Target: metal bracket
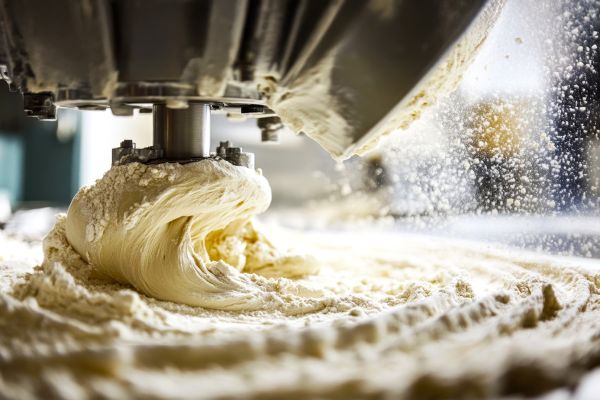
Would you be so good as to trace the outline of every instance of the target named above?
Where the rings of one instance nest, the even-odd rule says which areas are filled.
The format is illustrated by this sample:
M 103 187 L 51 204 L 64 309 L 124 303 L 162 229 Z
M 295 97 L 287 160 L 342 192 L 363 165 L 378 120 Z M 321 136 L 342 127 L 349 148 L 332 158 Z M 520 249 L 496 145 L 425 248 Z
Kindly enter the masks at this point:
M 243 152 L 241 147 L 233 147 L 229 141 L 221 142 L 216 149 L 216 153 L 212 153 L 206 157 L 195 157 L 178 160 L 164 159 L 164 150 L 156 146 L 141 148 L 136 148 L 136 144 L 131 140 L 125 140 L 120 143 L 120 147 L 112 148 L 112 165 L 115 166 L 136 162 L 148 164 L 154 164 L 168 162 L 177 162 L 183 164 L 210 158 L 217 159 L 222 159 L 229 162 L 234 165 L 254 169 L 255 167 L 255 159 L 253 153 Z
M 40 92 L 38 93 L 24 93 L 23 95 L 25 115 L 37 117 L 42 120 L 56 120 L 56 107 L 54 103 L 54 94 L 51 92 Z

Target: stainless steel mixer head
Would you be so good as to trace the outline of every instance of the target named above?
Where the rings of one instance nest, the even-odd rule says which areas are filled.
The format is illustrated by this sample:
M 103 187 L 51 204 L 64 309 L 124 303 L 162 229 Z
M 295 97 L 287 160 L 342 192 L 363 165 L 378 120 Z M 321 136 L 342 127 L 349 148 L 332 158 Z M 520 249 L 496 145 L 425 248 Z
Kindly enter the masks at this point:
M 418 95 L 419 85 L 437 65 L 453 55 L 449 51 L 480 13 L 500 1 L 472 0 L 369 1 L 319 0 L 144 0 L 97 0 L 84 2 L 77 0 L 0 0 L 0 64 L 5 64 L 13 87 L 23 92 L 26 113 L 43 118 L 55 118 L 55 105 L 90 110 L 111 109 L 115 115 L 133 115 L 134 109 L 153 110 L 155 125 L 154 146 L 168 160 L 191 159 L 208 156 L 210 111 L 270 120 L 260 124 L 263 140 L 276 140 L 279 118 L 294 130 L 305 132 L 339 158 L 348 157 L 382 128 L 382 121 L 394 122 L 390 116 L 401 104 L 408 105 Z

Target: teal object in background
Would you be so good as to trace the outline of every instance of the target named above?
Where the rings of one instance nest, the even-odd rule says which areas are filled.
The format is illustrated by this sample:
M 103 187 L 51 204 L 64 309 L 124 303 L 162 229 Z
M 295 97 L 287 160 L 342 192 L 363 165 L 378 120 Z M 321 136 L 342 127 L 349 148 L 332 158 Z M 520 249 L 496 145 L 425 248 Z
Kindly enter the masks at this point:
M 12 208 L 15 208 L 22 197 L 23 185 L 23 141 L 21 136 L 11 135 L 2 135 L 0 132 L 0 192 L 7 194 Z
M 74 123 L 69 134 L 60 134 L 60 128 L 56 121 L 41 121 L 27 118 L 19 131 L 5 134 L 0 130 L 0 191 L 7 192 L 13 209 L 20 208 L 30 208 L 46 206 L 61 207 L 67 207 L 79 186 L 79 147 L 80 143 L 79 134 L 80 120 L 79 115 L 72 115 Z
M 29 128 L 23 133 L 24 144 L 22 205 L 26 207 L 48 205 L 60 207 L 67 206 L 75 193 L 74 187 L 79 178 L 79 169 L 76 144 L 78 144 L 77 133 L 61 140 L 57 132 L 57 122 L 44 122 L 32 120 Z
M 0 80 L 0 196 L 9 199 L 12 209 L 41 207 L 45 206 L 66 207 L 79 187 L 80 170 L 79 161 L 81 114 L 74 110 L 59 110 L 59 121 L 39 121 L 38 119 L 25 117 L 22 97 L 18 92 L 9 90 L 7 83 Z

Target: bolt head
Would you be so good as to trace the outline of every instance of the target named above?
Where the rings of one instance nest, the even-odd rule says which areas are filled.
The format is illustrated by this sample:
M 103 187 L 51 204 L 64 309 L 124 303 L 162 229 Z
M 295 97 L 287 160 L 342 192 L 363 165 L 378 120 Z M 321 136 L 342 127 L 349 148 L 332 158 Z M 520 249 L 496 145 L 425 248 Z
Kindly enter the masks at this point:
M 133 148 L 135 147 L 135 143 L 131 140 L 127 139 L 128 140 L 124 140 L 120 143 L 120 147 L 123 148 Z

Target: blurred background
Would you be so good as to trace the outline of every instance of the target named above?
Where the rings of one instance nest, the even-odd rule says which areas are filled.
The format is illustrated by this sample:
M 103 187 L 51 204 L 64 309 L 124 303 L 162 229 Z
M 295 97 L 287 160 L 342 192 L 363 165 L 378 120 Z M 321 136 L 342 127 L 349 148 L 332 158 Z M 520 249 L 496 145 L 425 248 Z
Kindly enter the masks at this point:
M 273 191 L 273 203 L 263 220 L 303 229 L 388 229 L 478 240 L 552 253 L 586 257 L 600 257 L 600 139 L 599 135 L 600 101 L 599 56 L 600 4 L 591 0 L 508 0 L 497 24 L 456 91 L 430 109 L 407 130 L 393 132 L 369 155 L 338 163 L 306 136 L 283 132 L 279 144 L 262 144 L 255 120 L 231 121 L 222 115 L 213 117 L 213 147 L 224 137 L 256 155 L 257 165 L 269 180 Z M 113 116 L 109 111 L 78 111 L 61 109 L 59 122 L 44 122 L 22 116 L 22 99 L 0 86 L 0 227 L 25 237 L 39 237 L 51 227 L 56 211 L 65 210 L 78 188 L 92 183 L 111 167 L 111 149 L 124 139 L 133 139 L 141 148 L 152 144 L 152 115 L 140 114 L 134 118 Z

